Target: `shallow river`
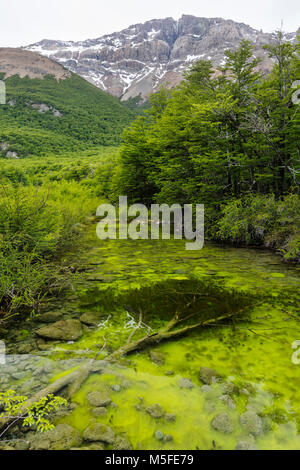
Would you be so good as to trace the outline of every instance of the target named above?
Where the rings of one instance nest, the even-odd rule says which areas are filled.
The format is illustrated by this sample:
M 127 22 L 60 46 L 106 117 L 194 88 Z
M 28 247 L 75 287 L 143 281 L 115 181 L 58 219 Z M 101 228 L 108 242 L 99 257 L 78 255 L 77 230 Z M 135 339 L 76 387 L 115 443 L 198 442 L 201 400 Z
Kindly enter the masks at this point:
M 103 319 L 98 326 L 86 328 L 83 337 L 74 343 L 55 343 L 52 348 L 40 348 L 39 354 L 52 363 L 50 381 L 67 371 L 78 363 L 100 351 L 99 359 L 104 359 L 111 351 L 124 342 L 138 321 L 133 313 L 125 309 L 107 311 L 101 300 L 104 290 L 113 288 L 115 293 L 170 279 L 179 284 L 192 278 L 219 284 L 229 292 L 245 293 L 255 300 L 243 321 L 223 321 L 220 325 L 198 330 L 188 335 L 132 355 L 119 363 L 111 365 L 101 374 L 92 374 L 72 400 L 78 405 L 69 415 L 60 418 L 60 422 L 71 424 L 81 432 L 96 421 L 109 425 L 117 434 L 126 436 L 134 449 L 232 449 L 243 446 L 261 449 L 300 449 L 300 368 L 295 341 L 300 340 L 300 269 L 281 262 L 280 257 L 268 251 L 222 247 L 207 243 L 202 251 L 186 252 L 184 241 L 98 241 L 93 227 L 88 234 L 80 252 L 73 256 L 74 262 L 89 268 L 74 284 L 73 291 L 62 299 L 49 303 L 46 310 L 60 310 L 65 318 L 78 318 L 85 312 L 101 313 Z M 107 407 L 106 415 L 95 417 L 94 410 L 87 400 L 87 394 L 107 387 L 113 404 Z M 202 367 L 214 369 L 219 374 L 210 381 L 200 380 L 199 374 Z M 160 404 L 156 411 L 161 417 L 154 418 L 156 404 Z M 23 378 L 15 381 L 15 385 L 25 383 Z M 59 364 L 64 364 L 64 372 L 60 371 Z M 148 326 L 142 325 L 146 334 Z

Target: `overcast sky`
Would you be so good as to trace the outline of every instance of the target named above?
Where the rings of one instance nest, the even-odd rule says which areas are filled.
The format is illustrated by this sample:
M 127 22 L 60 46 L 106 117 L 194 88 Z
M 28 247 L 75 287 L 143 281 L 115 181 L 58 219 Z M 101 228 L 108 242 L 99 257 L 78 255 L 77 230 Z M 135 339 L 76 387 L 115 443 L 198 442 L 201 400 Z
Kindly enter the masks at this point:
M 295 31 L 300 25 L 300 4 L 299 0 L 162 0 L 27 0 L 0 0 L 0 46 L 9 46 L 13 47 L 30 44 L 44 39 L 79 40 L 94 38 L 123 29 L 133 24 L 156 18 L 172 17 L 177 20 L 182 14 L 188 14 L 204 17 L 221 17 L 245 23 L 268 32 L 279 28 L 282 20 L 284 31 Z

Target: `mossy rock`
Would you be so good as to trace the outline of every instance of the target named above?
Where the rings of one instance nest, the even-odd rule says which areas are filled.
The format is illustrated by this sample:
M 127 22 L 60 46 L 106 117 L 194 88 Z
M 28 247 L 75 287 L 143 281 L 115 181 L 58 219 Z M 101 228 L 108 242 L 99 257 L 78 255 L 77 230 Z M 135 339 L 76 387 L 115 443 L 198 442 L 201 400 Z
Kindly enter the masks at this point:
M 83 434 L 84 439 L 89 442 L 102 442 L 108 444 L 113 444 L 115 440 L 115 434 L 111 428 L 101 423 L 94 423 L 87 428 L 86 428 Z
M 52 430 L 48 431 L 44 433 L 38 434 L 31 431 L 28 435 L 28 439 L 30 443 L 30 450 L 67 450 L 73 447 L 79 447 L 82 443 L 82 437 L 79 431 L 67 424 L 59 424 Z
M 52 340 L 73 341 L 77 340 L 81 337 L 83 333 L 82 326 L 79 320 L 64 320 L 56 322 L 51 325 L 43 327 L 36 331 L 37 335 L 43 338 Z
M 230 417 L 227 413 L 220 413 L 214 417 L 211 423 L 211 426 L 216 430 L 223 433 L 228 434 L 232 433 L 233 429 L 233 426 L 232 421 Z
M 98 326 L 101 321 L 104 317 L 103 315 L 91 312 L 86 312 L 88 313 L 84 313 L 80 318 L 81 323 L 88 326 Z

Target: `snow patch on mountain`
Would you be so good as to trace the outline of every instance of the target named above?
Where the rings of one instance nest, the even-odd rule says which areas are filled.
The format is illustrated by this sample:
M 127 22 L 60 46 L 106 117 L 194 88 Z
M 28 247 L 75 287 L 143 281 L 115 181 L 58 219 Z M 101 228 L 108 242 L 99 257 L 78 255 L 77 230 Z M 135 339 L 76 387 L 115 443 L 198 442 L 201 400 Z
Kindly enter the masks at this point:
M 189 15 L 183 15 L 177 22 L 171 18 L 152 20 L 142 24 L 133 25 L 123 31 L 114 33 L 98 38 L 79 42 L 47 40 L 26 47 L 26 49 L 46 56 L 60 63 L 69 70 L 80 75 L 84 78 L 98 87 L 124 100 L 139 95 L 144 99 L 153 91 L 157 90 L 162 84 L 172 87 L 178 84 L 182 78 L 183 71 L 197 60 L 211 60 L 215 69 L 224 63 L 224 51 L 229 48 L 233 49 L 237 48 L 243 38 L 253 42 L 255 55 L 262 58 L 261 68 L 266 71 L 271 68 L 272 62 L 262 48 L 263 44 L 271 42 L 275 36 L 271 34 L 256 30 L 245 24 L 219 18 L 200 18 Z M 294 42 L 296 38 L 296 33 L 286 33 L 285 39 Z

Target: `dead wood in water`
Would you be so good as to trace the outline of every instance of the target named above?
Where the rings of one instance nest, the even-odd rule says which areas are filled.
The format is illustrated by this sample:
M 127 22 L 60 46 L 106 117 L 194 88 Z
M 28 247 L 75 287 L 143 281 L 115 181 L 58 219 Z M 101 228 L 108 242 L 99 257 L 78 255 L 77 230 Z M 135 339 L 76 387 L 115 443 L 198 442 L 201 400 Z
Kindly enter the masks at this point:
M 153 334 L 144 336 L 134 342 L 133 338 L 138 329 L 138 326 L 134 328 L 125 344 L 109 356 L 105 358 L 105 361 L 115 361 L 122 357 L 160 343 L 183 335 L 196 329 L 208 327 L 214 324 L 217 324 L 225 319 L 229 319 L 241 312 L 236 312 L 229 314 L 221 315 L 217 317 L 196 323 L 180 328 L 174 328 L 194 315 L 181 319 L 176 313 L 167 325 L 163 327 L 157 332 Z M 89 359 L 84 365 L 57 380 L 40 391 L 27 401 L 20 411 L 20 416 L 26 415 L 26 409 L 35 402 L 51 394 L 57 394 L 63 389 L 68 387 L 68 397 L 70 398 L 79 390 L 82 385 L 95 370 L 95 365 L 98 361 L 94 359 Z M 21 418 L 15 417 L 10 417 L 2 421 L 0 417 L 0 435 L 5 433 L 9 429 L 16 426 L 18 422 Z M 138 325 L 142 323 L 143 317 L 141 312 Z

